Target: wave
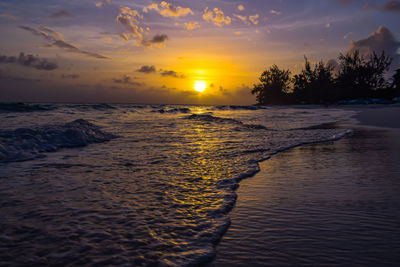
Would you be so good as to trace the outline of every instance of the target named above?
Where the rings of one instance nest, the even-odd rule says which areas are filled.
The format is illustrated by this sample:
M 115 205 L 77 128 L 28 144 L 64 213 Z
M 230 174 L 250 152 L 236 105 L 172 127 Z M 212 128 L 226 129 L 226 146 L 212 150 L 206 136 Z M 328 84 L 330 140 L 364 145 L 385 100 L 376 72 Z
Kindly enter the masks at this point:
M 75 104 L 67 105 L 67 107 L 85 111 L 90 110 L 97 110 L 101 111 L 112 110 L 118 109 L 117 108 L 109 104 L 103 103 L 101 104 Z
M 162 114 L 167 113 L 189 113 L 192 111 L 188 108 L 173 108 L 167 109 L 168 108 L 164 109 L 160 109 L 151 111 L 153 112 L 157 112 Z
M 22 112 L 28 112 L 43 111 L 47 111 L 56 109 L 56 107 L 51 105 L 37 104 L 17 103 L 0 103 L 0 113 Z
M 219 110 L 252 110 L 267 109 L 267 107 L 263 106 L 243 106 L 231 105 L 225 106 L 227 105 L 223 105 L 221 106 L 217 106 L 213 107 L 214 109 Z
M 252 129 L 256 129 L 269 130 L 268 128 L 262 125 L 252 124 L 246 124 L 240 121 L 234 119 L 218 117 L 206 114 L 194 114 L 187 117 L 186 116 L 187 119 L 200 121 L 208 123 L 225 123 L 234 124 L 247 128 Z
M 109 104 L 101 103 L 103 104 L 94 104 L 89 106 L 92 108 L 98 110 L 104 110 L 115 109 L 117 108 Z
M 39 127 L 25 128 L 20 128 L 13 131 L 0 131 L 0 162 L 7 162 L 22 161 L 44 156 L 43 153 L 55 151 L 61 148 L 68 148 L 85 146 L 92 143 L 96 143 L 108 141 L 116 137 L 114 135 L 101 131 L 99 127 L 83 119 L 79 119 L 72 122 L 67 123 L 63 125 L 51 125 Z
M 329 129 L 333 129 L 337 128 L 338 122 L 334 121 L 336 122 L 329 122 L 313 125 L 306 127 L 290 129 L 291 130 L 320 130 Z

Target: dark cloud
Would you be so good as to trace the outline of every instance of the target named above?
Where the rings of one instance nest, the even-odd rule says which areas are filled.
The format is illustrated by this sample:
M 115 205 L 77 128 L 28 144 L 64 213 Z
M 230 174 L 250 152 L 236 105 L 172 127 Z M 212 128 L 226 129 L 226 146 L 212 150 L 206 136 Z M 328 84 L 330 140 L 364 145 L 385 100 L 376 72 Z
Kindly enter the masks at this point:
M 168 40 L 168 36 L 165 34 L 158 34 L 154 36 L 150 41 L 152 43 L 162 43 Z
M 55 47 L 64 49 L 70 52 L 78 53 L 86 55 L 90 57 L 101 59 L 108 59 L 108 57 L 106 57 L 97 53 L 95 53 L 87 51 L 82 50 L 76 46 L 72 44 L 68 43 L 63 40 L 58 40 L 48 46 L 49 47 Z
M 77 79 L 81 76 L 80 75 L 76 74 L 63 74 L 62 73 L 61 78 L 66 79 Z
M 155 66 L 151 65 L 153 66 L 144 65 L 146 66 L 143 66 L 139 69 L 135 71 L 148 74 L 152 73 L 155 73 L 156 71 L 156 70 Z
M 352 53 L 357 50 L 365 57 L 369 57 L 373 52 L 380 54 L 384 51 L 386 55 L 391 57 L 393 60 L 391 69 L 397 69 L 400 65 L 400 55 L 396 52 L 400 47 L 400 42 L 396 40 L 392 32 L 385 26 L 380 26 L 377 31 L 373 32 L 369 37 L 356 41 L 352 40 L 350 44 L 350 49 L 345 53 Z M 338 61 L 334 59 L 327 60 L 326 66 L 331 68 L 334 74 L 338 74 L 340 69 Z
M 172 70 L 166 70 L 160 69 L 159 72 L 160 75 L 164 77 L 168 77 L 181 78 L 181 79 L 185 78 L 185 75 L 182 74 Z M 157 72 L 156 67 L 153 65 L 145 65 L 143 66 L 137 70 L 135 71 L 137 72 L 146 73 L 144 74 L 149 74 Z
M 186 77 L 182 74 L 177 73 L 176 71 L 170 70 L 162 70 L 160 74 L 162 75 L 160 76 L 166 77 L 182 78 L 184 78 Z
M 380 26 L 377 31 L 373 32 L 369 37 L 356 41 L 351 41 L 350 48 L 348 52 L 353 52 L 358 49 L 363 56 L 368 56 L 374 52 L 379 53 L 384 51 L 386 55 L 392 57 L 394 65 L 400 64 L 400 56 L 397 52 L 400 46 L 400 43 L 395 37 L 391 30 L 385 26 Z
M 50 18 L 54 18 L 67 17 L 71 17 L 71 15 L 68 11 L 64 10 L 63 10 L 56 12 L 49 15 Z
M 119 84 L 127 84 L 137 86 L 143 86 L 144 84 L 145 83 L 135 82 L 131 80 L 133 79 L 129 76 L 128 75 L 124 75 L 122 78 L 118 79 L 113 79 L 113 82 Z
M 82 54 L 91 57 L 99 59 L 108 59 L 108 57 L 92 52 L 86 51 L 81 49 L 77 46 L 73 44 L 66 42 L 62 34 L 55 31 L 48 27 L 42 26 L 37 28 L 26 26 L 21 25 L 19 28 L 30 32 L 35 35 L 39 36 L 49 43 L 44 47 L 53 48 L 60 48 L 65 50 L 69 52 Z
M 16 63 L 22 65 L 26 67 L 31 67 L 35 68 L 39 70 L 53 70 L 58 68 L 58 64 L 50 62 L 45 59 L 41 59 L 30 54 L 26 55 L 22 52 L 21 52 L 18 57 L 12 56 L 0 56 L 0 63 Z
M 373 3 L 368 3 L 364 4 L 363 8 L 366 9 L 375 9 L 380 10 L 386 12 L 400 13 L 400 1 L 398 0 L 391 0 L 389 1 L 388 1 L 382 5 L 377 4 Z
M 384 11 L 400 13 L 400 1 L 393 0 L 385 3 L 381 8 Z
M 165 42 L 169 39 L 168 35 L 164 34 L 156 34 L 152 39 L 148 40 L 142 40 L 141 44 L 146 47 L 151 47 L 152 45 L 156 45 L 160 47 L 162 47 Z

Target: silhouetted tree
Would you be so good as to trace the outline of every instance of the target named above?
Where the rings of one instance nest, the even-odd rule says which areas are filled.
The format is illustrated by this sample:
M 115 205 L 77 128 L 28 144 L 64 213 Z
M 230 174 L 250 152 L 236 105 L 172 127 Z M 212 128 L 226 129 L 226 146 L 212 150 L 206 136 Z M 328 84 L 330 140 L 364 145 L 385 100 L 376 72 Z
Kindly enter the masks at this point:
M 391 63 L 391 58 L 386 56 L 384 52 L 380 55 L 378 55 L 374 52 L 367 61 L 357 50 L 352 53 L 347 53 L 346 55 L 340 54 L 339 58 L 340 66 L 339 74 L 336 80 L 337 82 L 337 88 L 341 91 L 340 94 L 343 98 L 348 99 L 371 97 L 374 95 L 374 91 L 382 89 L 387 87 L 387 84 L 383 74 L 388 70 Z
M 392 81 L 392 88 L 394 88 L 396 96 L 400 96 L 400 67 L 399 70 L 398 68 L 393 76 Z
M 340 100 L 375 97 L 390 100 L 396 96 L 400 96 L 400 69 L 398 69 L 392 80 L 392 85 L 384 78 L 391 64 L 392 59 L 383 52 L 379 55 L 374 52 L 369 58 L 363 58 L 357 49 L 356 51 L 339 56 L 339 69 L 338 73 L 334 75 L 332 66 L 327 66 L 321 61 L 312 68 L 310 63 L 305 56 L 305 68 L 291 79 L 289 70 L 281 70 L 275 65 L 264 71 L 259 79 L 261 83 L 254 85 L 251 92 L 256 95 L 257 104 L 284 104 L 303 103 L 314 104 L 336 102 Z M 288 87 L 293 81 L 293 88 Z
M 283 104 L 287 103 L 287 94 L 289 91 L 290 87 L 289 87 L 291 79 L 289 70 L 280 70 L 277 65 L 273 65 L 273 66 L 266 70 L 262 73 L 259 79 L 261 83 L 254 85 L 251 93 L 256 95 L 257 103 L 261 105 L 270 104 Z
M 327 66 L 321 61 L 315 65 L 314 69 L 311 68 L 311 64 L 305 56 L 305 67 L 300 74 L 294 75 L 293 81 L 294 87 L 293 91 L 294 97 L 297 102 L 315 103 L 326 102 L 330 102 L 335 101 L 333 93 L 334 84 L 332 74 L 332 68 Z

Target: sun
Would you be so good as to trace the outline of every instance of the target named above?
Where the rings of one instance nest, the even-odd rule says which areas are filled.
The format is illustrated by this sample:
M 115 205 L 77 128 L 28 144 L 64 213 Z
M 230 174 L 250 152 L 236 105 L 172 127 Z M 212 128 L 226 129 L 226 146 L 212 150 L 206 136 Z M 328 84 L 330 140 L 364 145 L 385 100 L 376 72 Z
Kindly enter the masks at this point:
M 195 91 L 200 92 L 204 92 L 207 86 L 206 82 L 204 81 L 195 81 L 194 83 L 194 87 Z

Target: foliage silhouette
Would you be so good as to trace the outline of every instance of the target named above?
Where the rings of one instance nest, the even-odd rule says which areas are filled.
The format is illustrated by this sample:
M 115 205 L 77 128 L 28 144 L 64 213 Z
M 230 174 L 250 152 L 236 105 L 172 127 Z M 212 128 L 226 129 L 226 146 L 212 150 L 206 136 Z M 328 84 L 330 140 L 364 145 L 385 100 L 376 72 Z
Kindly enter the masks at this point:
M 388 71 L 392 60 L 388 57 L 386 57 L 384 52 L 379 56 L 374 52 L 368 60 L 361 56 L 357 50 L 353 53 L 349 53 L 345 55 L 342 54 L 339 56 L 340 66 L 339 74 L 336 81 L 338 88 L 342 91 L 340 95 L 345 99 L 366 98 L 374 96 L 374 91 L 388 88 L 388 84 L 384 78 L 384 74 Z
M 259 79 L 260 83 L 254 86 L 251 93 L 256 95 L 257 102 L 260 104 L 286 104 L 286 96 L 289 92 L 290 80 L 290 74 L 291 74 L 289 70 L 283 70 L 279 69 L 277 65 L 274 65 L 267 70 L 262 73 Z
M 392 87 L 395 91 L 396 92 L 396 96 L 400 96 L 400 67 L 399 70 L 398 68 L 392 78 Z
M 311 64 L 305 56 L 305 67 L 300 74 L 294 75 L 293 80 L 292 78 L 294 88 L 293 89 L 293 95 L 297 102 L 306 103 L 315 103 L 321 101 L 327 102 L 334 98 L 334 81 L 332 71 L 332 67 L 325 66 L 323 62 L 321 61 L 315 65 L 314 69 L 311 68 Z
M 385 78 L 390 67 L 392 59 L 383 52 L 379 55 L 374 52 L 367 58 L 363 57 L 357 50 L 351 53 L 340 54 L 339 58 L 339 69 L 336 75 L 334 72 L 333 67 L 325 65 L 323 61 L 318 62 L 313 69 L 309 61 L 305 56 L 305 65 L 301 72 L 291 77 L 290 70 L 281 70 L 278 66 L 274 65 L 262 73 L 259 79 L 261 83 L 255 84 L 251 92 L 256 95 L 257 103 L 261 105 L 272 104 L 311 104 L 334 103 L 343 100 L 350 100 L 364 98 L 376 98 L 391 99 L 396 96 L 400 96 L 400 68 L 392 78 L 392 85 Z

